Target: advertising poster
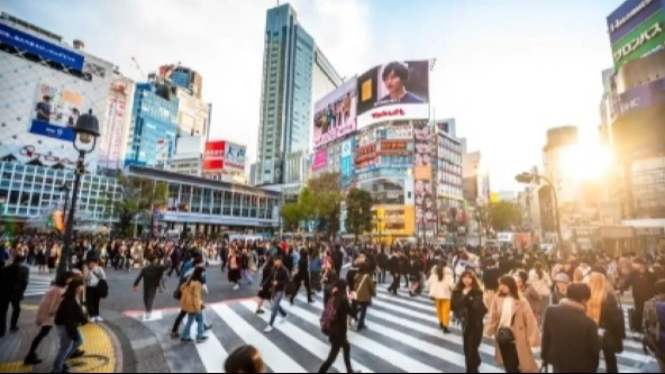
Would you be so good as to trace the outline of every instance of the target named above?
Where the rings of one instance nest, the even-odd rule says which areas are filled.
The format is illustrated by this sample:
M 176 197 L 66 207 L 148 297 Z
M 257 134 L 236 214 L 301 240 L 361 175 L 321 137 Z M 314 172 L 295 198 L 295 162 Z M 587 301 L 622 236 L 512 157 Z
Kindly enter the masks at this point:
M 665 12 L 659 11 L 628 33 L 628 34 L 612 45 L 612 49 L 616 70 L 630 61 L 641 58 L 650 53 L 659 46 L 665 43 Z
M 313 134 L 314 147 L 317 148 L 351 133 L 356 130 L 357 91 L 357 81 L 355 77 L 342 84 L 339 88 L 332 92 L 322 99 L 315 103 L 314 110 L 314 136 Z
M 622 38 L 657 12 L 661 10 L 663 5 L 661 0 L 629 0 L 625 2 L 609 16 L 607 18 L 608 31 L 612 44 L 616 43 Z
M 627 91 L 619 96 L 618 97 L 613 104 L 613 111 L 612 109 L 613 120 L 618 119 L 634 111 L 665 103 L 665 79 L 661 79 L 637 87 Z
M 358 116 L 357 127 L 360 129 L 381 121 L 420 119 L 429 118 L 429 71 L 430 65 L 429 60 L 419 60 L 417 61 L 395 61 L 373 68 L 359 77 L 357 82 L 358 102 Z
M 357 148 L 355 160 L 356 167 L 356 171 L 359 172 L 376 165 L 378 162 L 378 156 L 376 143 Z
M 225 142 L 224 157 L 224 163 L 223 168 L 226 170 L 244 171 L 246 163 L 246 147 L 244 146 L 228 142 Z
M 37 92 L 35 98 L 34 111 L 30 127 L 31 133 L 70 142 L 75 139 L 75 133 L 73 129 L 80 115 L 84 101 L 83 96 L 73 91 L 65 89 L 60 89 L 40 82 L 37 87 Z
M 203 172 L 208 173 L 221 172 L 224 168 L 225 146 L 225 141 L 207 141 L 206 144 L 203 166 Z
M 324 149 L 319 151 L 314 155 L 314 158 L 312 164 L 312 171 L 317 171 L 327 167 L 328 165 L 328 149 Z
M 413 139 L 413 129 L 409 121 L 396 121 L 389 123 L 383 128 L 377 130 L 378 138 L 384 140 L 400 140 L 404 139 L 409 141 Z
M 84 62 L 84 56 L 62 47 L 49 42 L 3 24 L 0 24 L 0 43 L 4 43 L 10 45 L 19 49 L 39 56 L 50 61 L 67 67 L 80 72 L 83 68 Z
M 342 186 L 344 188 L 348 188 L 353 180 L 354 174 L 354 166 L 353 157 L 355 145 L 354 137 L 345 141 L 342 145 L 340 164 L 340 174 Z
M 415 207 L 416 223 L 419 228 L 428 229 L 432 229 L 436 221 L 435 195 L 432 189 L 433 154 L 432 141 L 432 130 L 426 122 L 421 121 L 414 124 L 414 157 L 415 201 Z
M 356 135 L 356 138 L 357 146 L 360 147 L 368 146 L 377 142 L 377 135 L 375 129 L 367 129 L 363 131 L 359 131 Z
M 125 123 L 129 113 L 127 98 L 130 83 L 126 78 L 118 77 L 113 80 L 111 84 L 111 92 L 109 96 L 107 117 L 106 122 L 100 131 L 103 134 L 98 141 L 100 164 L 108 169 L 118 169 L 122 167 L 122 160 L 121 162 L 123 141 L 125 140 Z

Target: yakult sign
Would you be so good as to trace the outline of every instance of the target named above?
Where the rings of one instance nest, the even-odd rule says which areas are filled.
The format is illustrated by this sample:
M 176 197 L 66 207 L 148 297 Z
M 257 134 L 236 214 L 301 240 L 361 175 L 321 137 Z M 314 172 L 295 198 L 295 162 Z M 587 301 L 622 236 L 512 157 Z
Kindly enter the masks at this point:
M 429 118 L 429 71 L 430 65 L 428 60 L 420 60 L 418 61 L 394 61 L 384 65 L 372 68 L 357 79 L 357 94 L 358 108 L 357 129 L 361 129 L 376 123 L 388 121 L 403 120 L 425 119 Z

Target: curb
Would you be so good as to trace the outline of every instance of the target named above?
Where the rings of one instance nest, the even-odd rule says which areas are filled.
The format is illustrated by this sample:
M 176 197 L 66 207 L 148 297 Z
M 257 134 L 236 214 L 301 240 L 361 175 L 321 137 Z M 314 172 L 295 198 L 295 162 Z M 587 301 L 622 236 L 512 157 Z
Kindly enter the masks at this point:
M 118 352 L 122 355 L 122 360 L 118 361 L 121 366 L 118 367 L 116 372 L 131 373 L 129 372 L 140 373 L 158 372 L 167 373 L 171 372 L 166 360 L 165 354 L 156 336 L 146 327 L 137 320 L 115 311 L 107 310 L 103 310 L 101 314 L 105 318 L 106 325 L 116 340 Z

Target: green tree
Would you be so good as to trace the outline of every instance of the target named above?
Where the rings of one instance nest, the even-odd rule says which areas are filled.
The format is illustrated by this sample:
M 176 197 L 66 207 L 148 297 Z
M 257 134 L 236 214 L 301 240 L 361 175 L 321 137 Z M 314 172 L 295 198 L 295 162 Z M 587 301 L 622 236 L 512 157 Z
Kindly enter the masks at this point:
M 301 196 L 301 202 L 304 206 L 305 211 L 308 219 L 317 221 L 316 230 L 318 232 L 320 228 L 326 228 L 331 237 L 339 231 L 340 204 L 344 198 L 340 186 L 340 177 L 339 173 L 325 173 L 315 178 L 311 179 L 308 183 L 305 196 Z
M 143 178 L 120 175 L 118 178 L 118 185 L 115 191 L 108 191 L 107 196 L 107 204 L 110 209 L 110 214 L 118 218 L 118 228 L 121 234 L 126 235 L 129 231 L 135 218 L 141 213 L 148 211 L 155 207 L 166 205 L 168 198 L 168 187 L 166 183 Z
M 520 227 L 522 223 L 522 215 L 519 208 L 516 203 L 505 201 L 500 201 L 500 202 L 492 204 L 489 213 L 490 220 L 495 231 L 499 232 L 502 231 L 511 231 L 515 228 Z
M 298 202 L 285 204 L 282 208 L 281 214 L 283 226 L 285 230 L 290 232 L 294 232 L 298 231 L 301 222 L 306 219 L 305 212 L 303 205 Z
M 347 217 L 345 223 L 346 229 L 349 233 L 354 234 L 357 242 L 359 236 L 364 233 L 372 230 L 372 213 L 373 199 L 371 194 L 367 191 L 353 188 L 346 197 Z

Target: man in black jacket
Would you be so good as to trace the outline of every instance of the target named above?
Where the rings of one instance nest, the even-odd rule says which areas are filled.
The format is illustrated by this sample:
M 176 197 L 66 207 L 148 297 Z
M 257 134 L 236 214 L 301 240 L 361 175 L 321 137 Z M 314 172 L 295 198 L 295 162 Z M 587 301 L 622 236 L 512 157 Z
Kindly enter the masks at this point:
M 155 299 L 158 289 L 161 287 L 164 274 L 166 267 L 158 265 L 158 260 L 155 256 L 148 257 L 149 265 L 143 268 L 134 283 L 133 289 L 135 293 L 138 291 L 138 287 L 143 279 L 143 295 L 146 312 L 145 319 L 150 320 L 152 315 L 154 299 Z
M 309 252 L 305 249 L 300 250 L 300 259 L 298 265 L 298 271 L 294 278 L 295 289 L 293 293 L 290 298 L 290 304 L 293 305 L 296 297 L 304 281 L 308 298 L 308 303 L 313 303 L 310 279 Z
M 394 295 L 397 295 L 397 291 L 400 287 L 401 279 L 401 272 L 402 252 L 398 250 L 390 259 L 388 265 L 389 271 L 392 273 L 393 281 L 391 285 L 387 290 Z
M 0 337 L 5 335 L 7 326 L 6 326 L 9 307 L 11 305 L 12 309 L 11 324 L 10 331 L 15 332 L 19 330 L 18 326 L 18 322 L 21 310 L 20 303 L 23 298 L 29 282 L 29 269 L 23 265 L 25 259 L 18 254 L 12 264 L 2 269 L 0 273 Z
M 553 367 L 555 373 L 596 373 L 599 366 L 601 343 L 596 324 L 591 318 L 586 315 L 586 305 L 591 297 L 591 291 L 588 285 L 581 283 L 574 283 L 569 286 L 566 299 L 562 300 L 560 304 L 547 309 L 543 325 L 542 354 L 543 362 Z

